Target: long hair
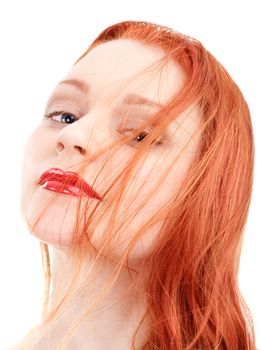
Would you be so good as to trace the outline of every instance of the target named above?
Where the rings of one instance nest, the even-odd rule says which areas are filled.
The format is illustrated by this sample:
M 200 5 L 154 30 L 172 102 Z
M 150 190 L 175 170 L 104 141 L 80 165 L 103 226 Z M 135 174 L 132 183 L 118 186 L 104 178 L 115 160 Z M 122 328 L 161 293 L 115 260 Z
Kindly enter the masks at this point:
M 123 39 L 132 39 L 151 47 L 161 48 L 165 54 L 156 69 L 161 69 L 168 62 L 172 60 L 178 63 L 186 73 L 186 80 L 183 87 L 151 119 L 156 126 L 129 160 L 126 168 L 109 190 L 115 191 L 112 219 L 106 230 L 106 234 L 98 249 L 94 249 L 91 240 L 92 227 L 91 220 L 95 219 L 95 214 L 85 213 L 83 222 L 79 222 L 80 214 L 80 201 L 78 208 L 77 221 L 71 247 L 75 272 L 70 288 L 57 301 L 55 309 L 49 305 L 50 289 L 52 276 L 48 244 L 40 242 L 45 276 L 45 296 L 43 305 L 42 322 L 31 330 L 27 336 L 18 344 L 18 349 L 32 349 L 43 333 L 54 324 L 65 308 L 66 302 L 73 294 L 73 287 L 83 263 L 86 252 L 92 249 L 97 259 L 117 231 L 117 223 L 121 226 L 130 222 L 133 216 L 115 220 L 122 194 L 127 187 L 130 174 L 137 170 L 137 165 L 150 151 L 153 146 L 151 141 L 160 136 L 166 127 L 191 106 L 197 104 L 202 112 L 202 124 L 200 130 L 200 142 L 191 167 L 182 181 L 182 185 L 169 205 L 160 209 L 148 222 L 144 222 L 134 236 L 126 251 L 117 262 L 115 273 L 103 291 L 109 291 L 122 268 L 129 268 L 131 273 L 137 273 L 133 267 L 129 267 L 128 257 L 134 245 L 152 224 L 163 219 L 163 224 L 148 255 L 144 259 L 142 266 L 147 269 L 142 292 L 145 308 L 144 319 L 149 320 L 149 336 L 144 338 L 144 342 L 138 349 L 132 341 L 132 349 L 190 350 L 194 349 L 211 350 L 256 350 L 253 323 L 250 312 L 240 292 L 237 282 L 243 235 L 249 209 L 253 179 L 254 151 L 253 135 L 249 109 L 241 91 L 225 69 L 197 40 L 166 27 L 156 24 L 138 21 L 126 21 L 112 25 L 102 31 L 89 47 L 74 64 L 76 64 L 94 48 L 112 40 Z M 131 138 L 127 137 L 115 143 L 117 147 Z M 134 133 L 131 137 L 138 135 L 142 128 Z M 85 310 L 86 317 L 90 310 Z M 112 208 L 110 202 L 107 209 Z M 56 349 L 62 349 L 61 344 Z

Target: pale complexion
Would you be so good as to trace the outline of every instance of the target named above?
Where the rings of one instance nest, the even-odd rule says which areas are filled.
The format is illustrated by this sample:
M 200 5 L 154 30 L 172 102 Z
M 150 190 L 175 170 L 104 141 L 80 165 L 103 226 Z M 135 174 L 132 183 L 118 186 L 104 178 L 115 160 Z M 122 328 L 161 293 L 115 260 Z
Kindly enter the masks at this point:
M 69 249 L 76 207 L 76 198 L 72 196 L 48 191 L 37 184 L 40 176 L 45 170 L 54 167 L 74 171 L 74 166 L 83 160 L 84 155 L 80 152 L 80 148 L 90 154 L 111 141 L 117 136 L 117 126 L 126 106 L 122 102 L 127 94 L 137 93 L 162 105 L 181 88 L 185 79 L 184 71 L 175 63 L 170 61 L 163 71 L 152 75 L 151 71 L 135 76 L 164 55 L 160 48 L 145 47 L 142 43 L 127 39 L 111 41 L 95 48 L 72 68 L 63 80 L 77 79 L 89 86 L 88 92 L 68 83 L 58 84 L 49 99 L 46 108 L 46 114 L 59 109 L 74 115 L 79 119 L 70 124 L 57 123 L 44 118 L 30 137 L 25 149 L 23 171 L 21 205 L 22 212 L 29 225 L 33 225 L 36 219 L 52 198 L 56 197 L 44 214 L 32 233 L 36 238 L 49 244 L 52 254 L 53 284 L 53 294 L 58 293 L 55 288 L 61 268 L 67 261 L 63 248 Z M 128 284 L 128 275 L 123 271 L 111 291 L 98 308 L 94 318 L 88 319 L 78 331 L 68 349 L 102 349 L 125 350 L 130 348 L 130 340 L 142 315 L 142 306 L 137 300 L 133 290 L 123 298 L 120 294 Z M 175 195 L 192 161 L 194 153 L 199 144 L 196 138 L 165 180 L 156 194 L 138 214 L 128 227 L 128 233 L 125 227 L 122 233 L 122 241 L 113 252 L 115 259 L 121 254 L 131 236 L 143 221 L 147 219 Z M 200 127 L 200 115 L 199 108 L 195 107 L 168 126 L 168 139 L 159 148 L 155 148 L 147 158 L 140 173 L 140 180 L 144 181 L 148 172 L 164 157 L 165 166 L 170 164 L 195 131 Z M 51 350 L 63 335 L 69 322 L 75 319 L 93 297 L 98 292 L 111 271 L 111 265 L 101 260 L 99 264 L 99 273 L 91 292 L 86 290 L 83 298 L 74 303 L 66 318 L 49 335 L 48 345 Z M 125 161 L 134 150 L 133 145 L 127 144 L 113 157 L 109 168 L 104 168 L 95 187 L 96 192 L 102 194 L 109 183 L 116 174 L 111 170 L 123 167 Z M 146 254 L 160 226 L 156 225 L 135 247 L 131 256 L 134 261 L 140 261 Z M 133 118 L 157 111 L 158 106 L 137 106 L 127 106 Z M 85 179 L 90 184 L 105 160 L 101 157 L 89 164 Z M 135 196 L 135 204 L 142 200 L 143 196 L 154 188 L 157 178 L 165 168 L 158 165 L 155 178 L 151 177 L 140 196 Z M 123 217 L 131 202 L 131 195 L 139 184 L 139 178 L 133 185 L 121 205 Z M 94 242 L 104 233 L 108 219 L 105 215 L 95 230 Z M 63 277 L 64 286 L 70 281 L 71 272 L 69 267 Z M 43 350 L 48 342 L 46 337 L 38 348 Z M 111 96 L 117 96 L 109 104 Z M 123 85 L 134 77 L 130 84 Z

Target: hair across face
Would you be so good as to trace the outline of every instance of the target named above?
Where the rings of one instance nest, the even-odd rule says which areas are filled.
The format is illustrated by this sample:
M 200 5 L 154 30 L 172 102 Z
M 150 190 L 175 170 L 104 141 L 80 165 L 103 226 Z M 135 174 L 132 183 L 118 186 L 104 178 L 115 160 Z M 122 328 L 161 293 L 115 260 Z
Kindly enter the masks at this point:
M 236 349 L 253 350 L 255 341 L 251 316 L 238 289 L 237 280 L 241 244 L 252 192 L 254 153 L 253 135 L 249 109 L 241 91 L 225 69 L 197 40 L 157 24 L 135 21 L 125 21 L 106 28 L 79 58 L 60 84 L 56 86 L 47 103 L 45 115 L 37 128 L 29 138 L 24 155 L 21 207 L 31 233 L 41 241 L 73 253 L 76 267 L 83 267 L 86 255 L 94 248 L 95 254 L 128 264 L 146 270 L 143 289 L 147 316 L 150 321 L 150 337 L 141 350 L 156 348 L 168 350 L 170 345 L 177 350 L 206 349 Z M 65 170 L 76 171 L 104 198 L 100 202 L 84 197 L 77 198 L 45 190 L 37 182 L 42 172 L 51 167 L 60 167 Z M 47 245 L 42 245 L 46 274 L 45 320 L 52 321 L 57 313 L 47 310 L 51 273 Z
M 186 77 L 184 71 L 173 61 L 158 69 L 160 59 L 164 58 L 164 51 L 151 47 L 147 47 L 135 40 L 122 39 L 113 41 L 97 46 L 76 64 L 55 88 L 47 102 L 45 114 L 39 126 L 30 137 L 25 154 L 24 173 L 32 174 L 32 178 L 25 177 L 23 208 L 29 222 L 33 225 L 39 213 L 53 197 L 53 200 L 35 227 L 33 234 L 40 239 L 51 244 L 68 246 L 73 232 L 73 224 L 76 214 L 76 201 L 74 197 L 44 190 L 41 186 L 34 185 L 42 170 L 53 167 L 75 169 L 80 164 L 84 165 L 85 159 L 112 142 L 119 140 L 139 129 L 143 123 L 148 123 L 174 95 L 176 95 L 184 84 Z M 146 157 L 141 159 L 136 166 L 139 175 L 131 180 L 117 210 L 117 231 L 114 236 L 114 254 L 118 256 L 123 253 L 137 229 L 145 224 L 174 198 L 199 146 L 199 135 L 192 143 L 190 138 L 199 130 L 201 118 L 199 106 L 194 105 L 187 109 L 168 125 L 161 135 L 157 137 Z M 147 135 L 153 131 L 153 126 L 145 128 L 143 133 L 122 144 L 115 154 L 106 153 L 89 162 L 82 176 L 97 192 L 103 194 L 125 168 L 133 155 L 138 152 Z M 98 205 L 97 214 L 101 213 L 94 230 L 93 243 L 98 243 L 106 233 L 112 214 L 107 205 L 115 197 L 115 190 L 111 190 Z M 138 245 L 132 253 L 136 260 L 145 256 L 163 221 L 163 217 L 148 229 L 145 237 L 138 241 Z M 91 198 L 88 202 L 87 216 L 98 202 Z M 124 222 L 127 214 L 141 207 L 129 221 Z M 83 155 L 76 146 L 86 150 Z M 150 195 L 154 196 L 149 200 L 145 199 Z M 67 112 L 67 120 L 62 114 Z M 183 149 L 190 140 L 191 144 Z M 92 181 L 97 178 L 95 186 Z

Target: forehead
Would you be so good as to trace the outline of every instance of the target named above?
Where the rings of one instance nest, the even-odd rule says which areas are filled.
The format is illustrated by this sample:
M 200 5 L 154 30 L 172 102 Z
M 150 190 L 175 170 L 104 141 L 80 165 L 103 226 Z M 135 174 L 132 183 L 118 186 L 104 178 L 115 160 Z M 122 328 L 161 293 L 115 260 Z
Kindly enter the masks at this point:
M 185 75 L 180 66 L 175 61 L 170 61 L 162 66 L 157 62 L 164 57 L 164 51 L 160 48 L 145 45 L 138 41 L 127 39 L 120 39 L 107 42 L 96 47 L 80 60 L 69 72 L 65 77 L 65 79 L 77 78 L 85 81 L 90 87 L 90 94 L 102 96 L 100 95 L 104 94 L 104 98 L 110 94 L 117 95 L 127 93 L 141 93 L 144 97 L 153 98 L 158 102 L 163 104 L 170 97 L 176 93 L 181 88 L 184 83 Z

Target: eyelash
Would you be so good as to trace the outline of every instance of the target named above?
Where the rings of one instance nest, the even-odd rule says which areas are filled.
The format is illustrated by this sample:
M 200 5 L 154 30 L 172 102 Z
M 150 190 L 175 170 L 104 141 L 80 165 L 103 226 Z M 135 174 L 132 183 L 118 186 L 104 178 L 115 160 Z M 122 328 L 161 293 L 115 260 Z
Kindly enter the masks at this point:
M 76 116 L 73 114 L 68 112 L 62 111 L 54 111 L 54 112 L 47 114 L 44 115 L 44 117 L 48 119 L 53 119 L 51 120 L 57 123 L 62 123 L 56 120 L 52 118 L 60 115 L 63 116 L 72 116 L 76 119 L 74 120 L 78 120 Z M 159 146 L 163 144 L 163 142 L 162 140 L 156 141 L 158 140 L 155 140 L 151 143 L 153 143 L 157 146 Z M 139 134 L 138 134 L 134 140 L 138 138 L 141 134 L 142 135 L 146 134 L 145 135 L 142 139 L 148 135 L 150 133 L 142 132 Z M 126 131 L 132 131 L 135 129 L 130 129 L 127 128 L 119 130 L 123 132 Z M 152 128 L 150 127 L 149 127 L 145 129 L 149 129 L 151 132 Z
M 53 119 L 54 116 L 62 115 L 63 116 L 69 116 L 67 115 L 73 116 L 77 121 L 77 117 L 73 114 L 68 112 L 62 111 L 55 111 L 53 112 L 45 115 L 43 116 L 49 119 L 52 119 L 54 122 L 61 123 L 59 122 L 58 121 Z

